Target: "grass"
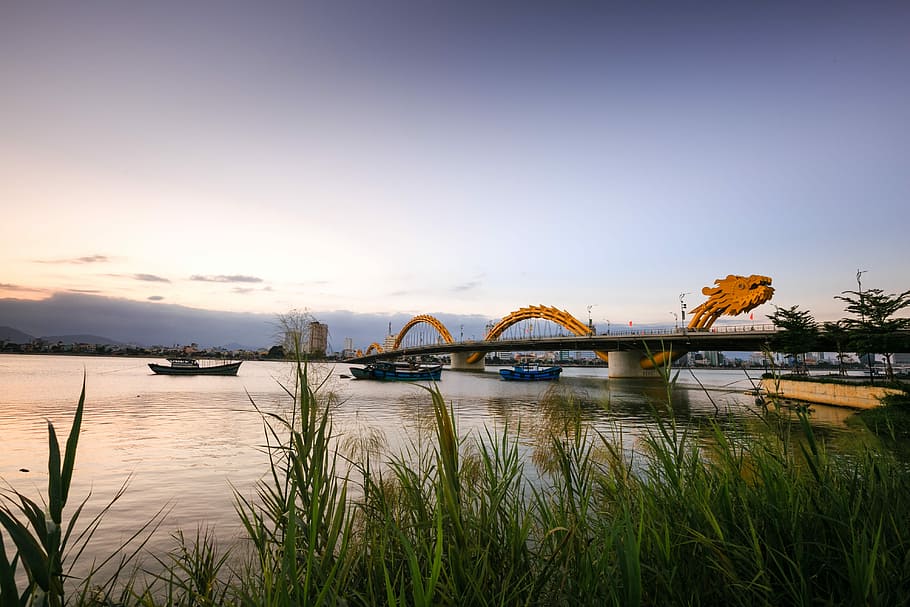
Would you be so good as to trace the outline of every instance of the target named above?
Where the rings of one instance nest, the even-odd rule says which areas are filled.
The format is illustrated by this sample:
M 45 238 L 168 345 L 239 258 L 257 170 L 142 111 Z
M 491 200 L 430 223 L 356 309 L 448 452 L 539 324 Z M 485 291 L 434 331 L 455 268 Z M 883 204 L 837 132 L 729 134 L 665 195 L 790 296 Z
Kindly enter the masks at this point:
M 263 413 L 270 472 L 253 497 L 236 496 L 236 509 L 245 530 L 245 542 L 231 552 L 220 549 L 211 533 L 175 537 L 177 549 L 157 561 L 166 569 L 145 585 L 134 581 L 109 592 L 69 595 L 73 604 L 196 605 L 721 605 L 899 605 L 910 595 L 910 472 L 906 464 L 870 447 L 834 457 L 812 431 L 808 414 L 769 406 L 760 419 L 766 432 L 746 437 L 721 413 L 699 430 L 677 426 L 668 407 L 656 402 L 653 428 L 633 454 L 609 437 L 587 431 L 571 394 L 551 394 L 550 414 L 561 406 L 564 413 L 550 428 L 547 453 L 536 467 L 520 456 L 518 437 L 507 429 L 470 438 L 459 436 L 455 416 L 436 387 L 426 391 L 426 404 L 432 410 L 435 435 L 428 443 L 417 440 L 404 452 L 379 459 L 376 436 L 356 443 L 333 434 L 330 403 L 301 364 L 298 369 L 293 411 L 286 416 Z M 65 596 L 49 580 L 62 581 L 52 542 L 42 561 L 25 540 L 9 561 L 4 553 L 0 566 L 27 566 L 29 599 L 4 575 L 0 605 L 39 604 L 39 594 L 61 605 Z M 79 428 L 75 422 L 57 486 L 48 493 L 62 512 Z M 52 537 L 31 505 L 18 533 Z M 675 384 L 667 369 L 664 378 L 669 396 Z
M 886 396 L 882 402 L 883 406 L 858 412 L 855 416 L 857 420 L 877 436 L 888 450 L 897 454 L 905 461 L 910 461 L 910 393 L 904 385 L 904 393 Z

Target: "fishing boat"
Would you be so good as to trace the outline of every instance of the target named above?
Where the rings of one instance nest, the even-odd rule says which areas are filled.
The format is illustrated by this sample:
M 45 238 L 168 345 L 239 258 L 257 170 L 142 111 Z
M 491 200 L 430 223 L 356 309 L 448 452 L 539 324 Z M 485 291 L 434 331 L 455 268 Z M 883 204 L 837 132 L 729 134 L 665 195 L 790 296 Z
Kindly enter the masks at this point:
M 538 365 L 523 364 L 516 365 L 509 369 L 500 369 L 500 373 L 501 379 L 511 381 L 547 381 L 558 380 L 563 368 L 558 366 L 554 366 L 542 368 Z
M 169 365 L 164 365 L 149 363 L 149 367 L 155 374 L 168 375 L 205 375 L 236 376 L 242 361 L 226 363 L 218 363 L 218 361 L 213 361 L 209 362 L 191 358 L 168 358 Z
M 441 379 L 442 364 L 422 365 L 406 362 L 376 362 L 368 364 L 363 367 L 350 367 L 350 371 L 355 379 L 368 379 L 386 381 L 437 381 Z

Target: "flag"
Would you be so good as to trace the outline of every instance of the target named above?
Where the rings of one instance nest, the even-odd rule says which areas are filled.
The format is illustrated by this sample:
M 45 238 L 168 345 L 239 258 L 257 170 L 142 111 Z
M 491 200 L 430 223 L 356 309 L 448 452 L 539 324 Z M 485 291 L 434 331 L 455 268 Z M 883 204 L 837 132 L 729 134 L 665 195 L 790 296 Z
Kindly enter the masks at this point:
M 749 320 L 754 320 L 753 312 L 752 314 L 750 311 Z
M 633 325 L 633 323 L 630 319 L 629 324 L 630 327 L 634 326 Z

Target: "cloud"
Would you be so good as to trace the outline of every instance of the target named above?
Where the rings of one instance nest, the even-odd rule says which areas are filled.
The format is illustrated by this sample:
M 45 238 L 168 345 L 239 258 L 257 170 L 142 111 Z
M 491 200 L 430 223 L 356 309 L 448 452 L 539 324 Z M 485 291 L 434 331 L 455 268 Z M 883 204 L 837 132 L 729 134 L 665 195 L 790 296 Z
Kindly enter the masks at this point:
M 267 286 L 260 289 L 253 288 L 247 287 L 234 287 L 232 290 L 233 293 L 242 294 L 247 294 L 253 292 L 270 292 L 273 290 L 271 286 Z
M 110 261 L 110 258 L 105 255 L 99 255 L 95 255 L 72 258 L 52 260 L 34 260 L 38 263 L 53 264 L 77 264 L 100 263 L 105 263 Z
M 72 293 L 91 294 L 97 294 L 102 292 L 99 290 L 87 289 L 68 289 L 67 291 Z
M 166 278 L 151 274 L 140 273 L 138 274 L 134 274 L 133 278 L 140 281 L 155 282 L 159 282 L 170 283 L 171 281 Z
M 229 283 L 259 283 L 264 281 L 258 277 L 242 275 L 192 275 L 189 280 L 195 281 Z
M 163 296 L 157 295 L 152 295 L 154 296 L 149 296 L 147 299 L 150 301 L 161 301 L 165 299 Z
M 21 292 L 44 293 L 48 292 L 47 289 L 39 288 L 34 288 L 25 286 L 6 283 L 0 283 L 0 290 L 7 291 Z
M 471 290 L 477 288 L 482 283 L 479 281 L 471 281 L 460 285 L 456 285 L 452 290 L 456 292 L 462 292 Z

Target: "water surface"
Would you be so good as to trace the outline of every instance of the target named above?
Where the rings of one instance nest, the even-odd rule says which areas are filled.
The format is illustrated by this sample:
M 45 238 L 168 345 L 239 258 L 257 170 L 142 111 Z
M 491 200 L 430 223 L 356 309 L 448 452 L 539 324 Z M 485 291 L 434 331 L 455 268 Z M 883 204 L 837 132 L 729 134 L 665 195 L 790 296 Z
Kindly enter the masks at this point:
M 47 483 L 47 422 L 52 420 L 63 443 L 85 378 L 86 406 L 71 496 L 77 500 L 91 493 L 87 514 L 98 511 L 128 480 L 128 490 L 105 519 L 92 548 L 99 554 L 114 548 L 165 505 L 170 512 L 150 548 L 159 553 L 173 546 L 167 535 L 179 528 L 192 535 L 198 526 L 211 527 L 220 537 L 233 538 L 240 529 L 233 508 L 235 490 L 247 496 L 268 470 L 263 448 L 263 422 L 253 403 L 264 412 L 286 413 L 292 406 L 283 386 L 293 387 L 294 369 L 290 363 L 246 361 L 236 377 L 157 376 L 146 365 L 155 359 L 34 355 L 1 355 L 0 360 L 0 479 L 29 495 L 45 494 Z M 346 380 L 347 365 L 314 365 L 311 372 L 326 380 L 323 390 L 334 392 L 339 402 L 332 412 L 337 435 L 345 436 L 381 433 L 390 452 L 398 452 L 411 441 L 430 436 L 432 412 L 428 392 L 415 384 Z M 481 435 L 485 430 L 521 429 L 522 452 L 530 455 L 560 418 L 541 404 L 552 384 L 500 381 L 496 367 L 481 373 L 445 372 L 438 388 L 453 408 L 461 434 Z M 567 367 L 556 389 L 574 396 L 582 422 L 621 441 L 625 449 L 634 449 L 654 422 L 654 409 L 665 410 L 666 390 L 653 380 L 609 380 L 606 368 Z M 697 371 L 697 379 L 688 371 L 682 371 L 672 401 L 672 411 L 681 424 L 699 427 L 721 412 L 748 425 L 758 425 L 752 389 L 760 372 L 726 371 Z M 822 435 L 834 439 L 847 432 L 845 422 L 851 410 L 815 406 L 811 419 Z

